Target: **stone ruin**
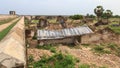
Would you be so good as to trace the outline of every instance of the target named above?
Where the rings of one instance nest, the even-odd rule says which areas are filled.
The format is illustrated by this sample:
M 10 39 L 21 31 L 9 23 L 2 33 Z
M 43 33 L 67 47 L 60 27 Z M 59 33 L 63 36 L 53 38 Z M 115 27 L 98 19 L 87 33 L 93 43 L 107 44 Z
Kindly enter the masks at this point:
M 16 12 L 14 11 L 9 11 L 9 14 L 12 15 L 16 15 Z
M 57 18 L 57 22 L 59 22 L 61 24 L 62 28 L 67 28 L 65 21 L 67 20 L 67 19 L 61 16 L 58 16 Z
M 47 27 L 49 22 L 48 23 L 47 19 L 43 18 L 40 18 L 39 21 L 38 25 L 37 23 L 37 28 L 42 28 Z

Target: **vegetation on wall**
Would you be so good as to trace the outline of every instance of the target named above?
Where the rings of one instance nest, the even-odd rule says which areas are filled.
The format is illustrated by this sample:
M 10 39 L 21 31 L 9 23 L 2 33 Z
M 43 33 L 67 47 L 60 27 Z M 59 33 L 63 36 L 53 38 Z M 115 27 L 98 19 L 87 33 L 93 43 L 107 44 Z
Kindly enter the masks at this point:
M 15 19 L 16 18 L 10 18 L 8 19 L 2 20 L 0 21 L 0 25 L 7 23 Z
M 16 26 L 14 25 L 20 20 L 15 21 L 13 24 L 12 24 L 0 32 L 0 40 L 2 40 L 8 33 L 12 28 L 12 27 Z

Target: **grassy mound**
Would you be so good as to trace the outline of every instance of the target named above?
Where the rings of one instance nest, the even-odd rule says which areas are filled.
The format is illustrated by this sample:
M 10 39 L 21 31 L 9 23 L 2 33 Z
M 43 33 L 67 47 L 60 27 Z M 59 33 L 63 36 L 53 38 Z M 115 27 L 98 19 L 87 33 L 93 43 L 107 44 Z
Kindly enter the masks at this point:
M 61 53 L 57 53 L 52 56 L 48 58 L 47 58 L 44 56 L 41 58 L 42 59 L 36 62 L 31 63 L 31 66 L 34 68 L 75 68 L 75 63 L 78 62 L 73 56 L 69 55 L 65 55 Z

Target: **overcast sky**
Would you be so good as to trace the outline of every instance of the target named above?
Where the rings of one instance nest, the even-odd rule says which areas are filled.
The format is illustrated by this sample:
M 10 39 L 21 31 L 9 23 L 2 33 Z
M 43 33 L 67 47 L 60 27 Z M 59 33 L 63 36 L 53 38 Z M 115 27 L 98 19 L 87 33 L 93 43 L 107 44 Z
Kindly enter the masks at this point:
M 35 15 L 66 15 L 81 14 L 86 15 L 87 13 L 94 14 L 94 13 L 93 9 L 98 5 L 102 5 L 104 9 L 108 9 L 112 10 L 113 14 L 116 15 L 116 14 L 120 15 L 120 0 L 1 0 L 0 3 L 0 14 L 8 14 L 9 11 L 12 10 L 16 11 L 17 14 Z

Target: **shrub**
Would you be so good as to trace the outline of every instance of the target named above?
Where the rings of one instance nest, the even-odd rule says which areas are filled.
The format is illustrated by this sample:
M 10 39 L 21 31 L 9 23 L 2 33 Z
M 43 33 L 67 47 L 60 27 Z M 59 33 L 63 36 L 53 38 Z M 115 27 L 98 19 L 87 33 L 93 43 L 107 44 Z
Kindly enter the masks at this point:
M 28 58 L 28 62 L 30 62 L 30 63 L 34 61 L 33 56 L 31 54 Z
M 72 57 L 74 56 L 69 55 L 65 55 L 61 53 L 56 53 L 56 54 L 48 58 L 44 57 L 40 58 L 42 59 L 38 61 L 33 64 L 33 68 L 41 68 L 39 67 L 44 68 L 75 68 L 75 62 L 76 62 L 75 58 Z
M 44 49 L 48 50 L 52 47 L 54 46 L 50 44 L 48 45 L 42 45 L 44 46 L 37 45 L 36 49 L 37 48 L 40 49 Z
M 36 49 L 37 48 L 40 49 L 44 49 L 49 50 L 54 53 L 56 53 L 56 48 L 51 44 L 47 45 L 42 45 L 44 46 L 37 45 Z
M 84 19 L 83 18 L 83 16 L 81 15 L 76 15 L 68 17 L 74 20 Z
M 56 48 L 52 47 L 50 49 L 51 52 L 56 53 Z
M 101 46 L 98 46 L 94 47 L 94 49 L 95 51 L 100 52 L 104 50 L 105 49 Z

